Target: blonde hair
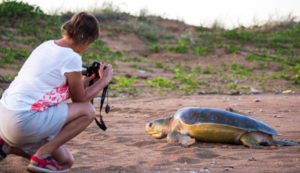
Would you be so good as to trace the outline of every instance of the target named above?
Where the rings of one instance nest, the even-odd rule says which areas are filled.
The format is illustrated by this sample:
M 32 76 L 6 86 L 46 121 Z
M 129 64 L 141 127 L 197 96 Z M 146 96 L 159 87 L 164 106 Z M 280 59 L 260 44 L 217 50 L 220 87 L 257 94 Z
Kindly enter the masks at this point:
M 74 14 L 71 19 L 66 22 L 61 26 L 62 34 L 67 36 L 73 40 L 75 44 L 81 44 L 89 42 L 90 43 L 97 39 L 99 37 L 100 31 L 99 23 L 95 16 L 92 15 L 85 12 L 79 12 L 81 13 Z

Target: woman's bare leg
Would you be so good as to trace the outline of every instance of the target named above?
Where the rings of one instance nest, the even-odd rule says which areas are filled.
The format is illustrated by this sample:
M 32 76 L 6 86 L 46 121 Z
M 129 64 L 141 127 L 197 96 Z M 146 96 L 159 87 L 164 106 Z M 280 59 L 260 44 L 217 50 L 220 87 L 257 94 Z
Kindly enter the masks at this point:
M 57 162 L 64 168 L 67 169 L 67 168 L 71 168 L 74 162 L 74 158 L 73 156 L 68 150 L 65 146 L 60 146 L 59 148 L 52 153 L 52 155 Z
M 44 145 L 40 147 L 34 155 L 40 158 L 45 158 L 51 155 L 55 154 L 60 155 L 59 151 L 63 150 L 59 149 L 62 145 L 79 134 L 80 133 L 95 119 L 96 115 L 96 113 L 94 107 L 88 102 L 85 103 L 72 103 L 68 104 L 68 115 L 66 123 L 62 129 L 57 136 L 50 141 L 48 142 Z M 56 168 L 50 166 L 47 168 L 56 170 L 54 169 Z M 34 164 L 37 164 L 33 161 L 30 161 Z M 58 152 L 59 154 L 56 153 Z

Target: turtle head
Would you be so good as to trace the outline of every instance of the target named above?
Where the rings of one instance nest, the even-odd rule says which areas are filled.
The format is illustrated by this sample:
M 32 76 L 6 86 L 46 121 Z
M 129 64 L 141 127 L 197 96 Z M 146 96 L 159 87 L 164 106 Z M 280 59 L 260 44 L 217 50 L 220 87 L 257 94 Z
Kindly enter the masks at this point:
M 145 130 L 147 134 L 153 137 L 158 139 L 165 138 L 167 136 L 169 129 L 169 127 L 172 121 L 173 117 L 167 117 L 169 118 L 158 119 L 148 123 L 146 126 Z

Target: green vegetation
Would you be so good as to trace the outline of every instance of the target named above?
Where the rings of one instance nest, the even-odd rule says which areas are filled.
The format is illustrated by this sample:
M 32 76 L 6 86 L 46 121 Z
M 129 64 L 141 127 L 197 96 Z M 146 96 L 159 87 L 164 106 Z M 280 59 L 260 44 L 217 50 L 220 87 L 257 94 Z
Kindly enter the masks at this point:
M 171 91 L 177 88 L 176 84 L 172 81 L 163 77 L 161 77 L 157 76 L 159 77 L 155 77 L 146 81 L 146 85 L 147 84 L 156 89 L 157 89 L 162 93 L 164 93 L 168 91 Z
M 134 88 L 134 83 L 135 83 L 137 79 L 134 77 L 118 76 L 116 77 L 114 77 L 113 82 L 114 80 L 114 84 L 111 85 L 110 89 L 114 91 L 115 92 L 121 93 L 125 93 L 133 95 L 137 94 L 137 90 L 135 86 Z
M 44 15 L 43 11 L 38 7 L 32 6 L 28 4 L 23 2 L 11 1 L 6 1 L 6 0 L 1 4 L 0 9 L 0 16 L 3 17 L 32 17 Z
M 141 90 L 150 91 L 158 91 L 162 94 L 174 93 L 181 94 L 194 94 L 202 91 L 224 93 L 231 91 L 239 91 L 243 93 L 249 93 L 249 88 L 253 87 L 270 92 L 276 92 L 291 88 L 300 94 L 300 23 L 290 16 L 286 21 L 276 22 L 269 22 L 262 26 L 242 27 L 227 30 L 223 28 L 220 22 L 216 21 L 214 25 L 210 28 L 200 26 L 196 27 L 186 25 L 182 22 L 169 20 L 147 14 L 147 10 L 141 10 L 138 18 L 127 13 L 120 12 L 119 8 L 111 3 L 105 3 L 102 9 L 95 9 L 91 12 L 101 21 L 101 35 L 106 39 L 95 41 L 82 56 L 85 65 L 89 65 L 94 61 L 105 61 L 114 65 L 114 83 L 111 88 L 113 95 L 123 94 L 136 95 L 142 93 Z M 61 35 L 60 26 L 74 14 L 68 13 L 60 15 L 47 15 L 38 7 L 32 6 L 22 2 L 12 1 L 3 1 L 0 5 L 0 68 L 11 68 L 17 70 L 35 47 L 46 40 L 59 38 Z M 109 47 L 125 35 L 131 35 L 140 40 L 134 45 L 126 45 L 126 49 L 143 43 L 147 50 L 141 49 L 136 52 L 123 49 L 120 45 Z M 14 76 L 0 74 L 0 78 L 7 78 L 11 80 Z
M 197 75 L 200 71 L 201 70 L 199 66 L 197 66 L 193 68 L 184 67 L 180 65 L 177 65 L 175 69 L 175 74 L 174 79 L 178 80 L 180 84 L 181 88 L 182 89 L 184 93 L 192 93 L 196 91 L 199 87 L 199 83 L 197 82 L 198 80 Z
M 0 66 L 2 66 L 7 63 L 12 63 L 17 60 L 22 60 L 26 59 L 29 55 L 29 51 L 28 51 L 24 49 L 11 48 L 5 47 L 0 47 L 0 55 L 2 55 L 0 61 Z

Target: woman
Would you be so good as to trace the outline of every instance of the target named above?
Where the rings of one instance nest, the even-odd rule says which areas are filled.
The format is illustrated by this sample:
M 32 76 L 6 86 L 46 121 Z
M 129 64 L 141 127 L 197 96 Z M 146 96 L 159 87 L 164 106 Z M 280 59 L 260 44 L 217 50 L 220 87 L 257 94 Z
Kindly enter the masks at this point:
M 31 171 L 46 172 L 64 172 L 71 168 L 74 160 L 72 155 L 63 145 L 81 132 L 92 122 L 95 117 L 95 110 L 89 102 L 111 81 L 113 72 L 111 64 L 101 63 L 99 74 L 100 78 L 90 86 L 85 85 L 95 77 L 93 76 L 83 79 L 82 72 L 82 60 L 79 54 L 85 51 L 93 41 L 99 37 L 99 24 L 96 18 L 90 14 L 82 12 L 75 15 L 62 26 L 62 38 L 55 40 L 50 40 L 43 43 L 35 48 L 8 89 L 4 92 L 0 102 L 0 160 L 5 158 L 9 154 L 16 154 L 25 157 L 30 157 L 30 163 L 27 168 Z M 26 144 L 35 144 L 44 140 L 48 141 L 37 149 L 37 150 L 31 157 L 20 148 Z M 64 103 L 67 98 L 72 98 L 72 103 Z

